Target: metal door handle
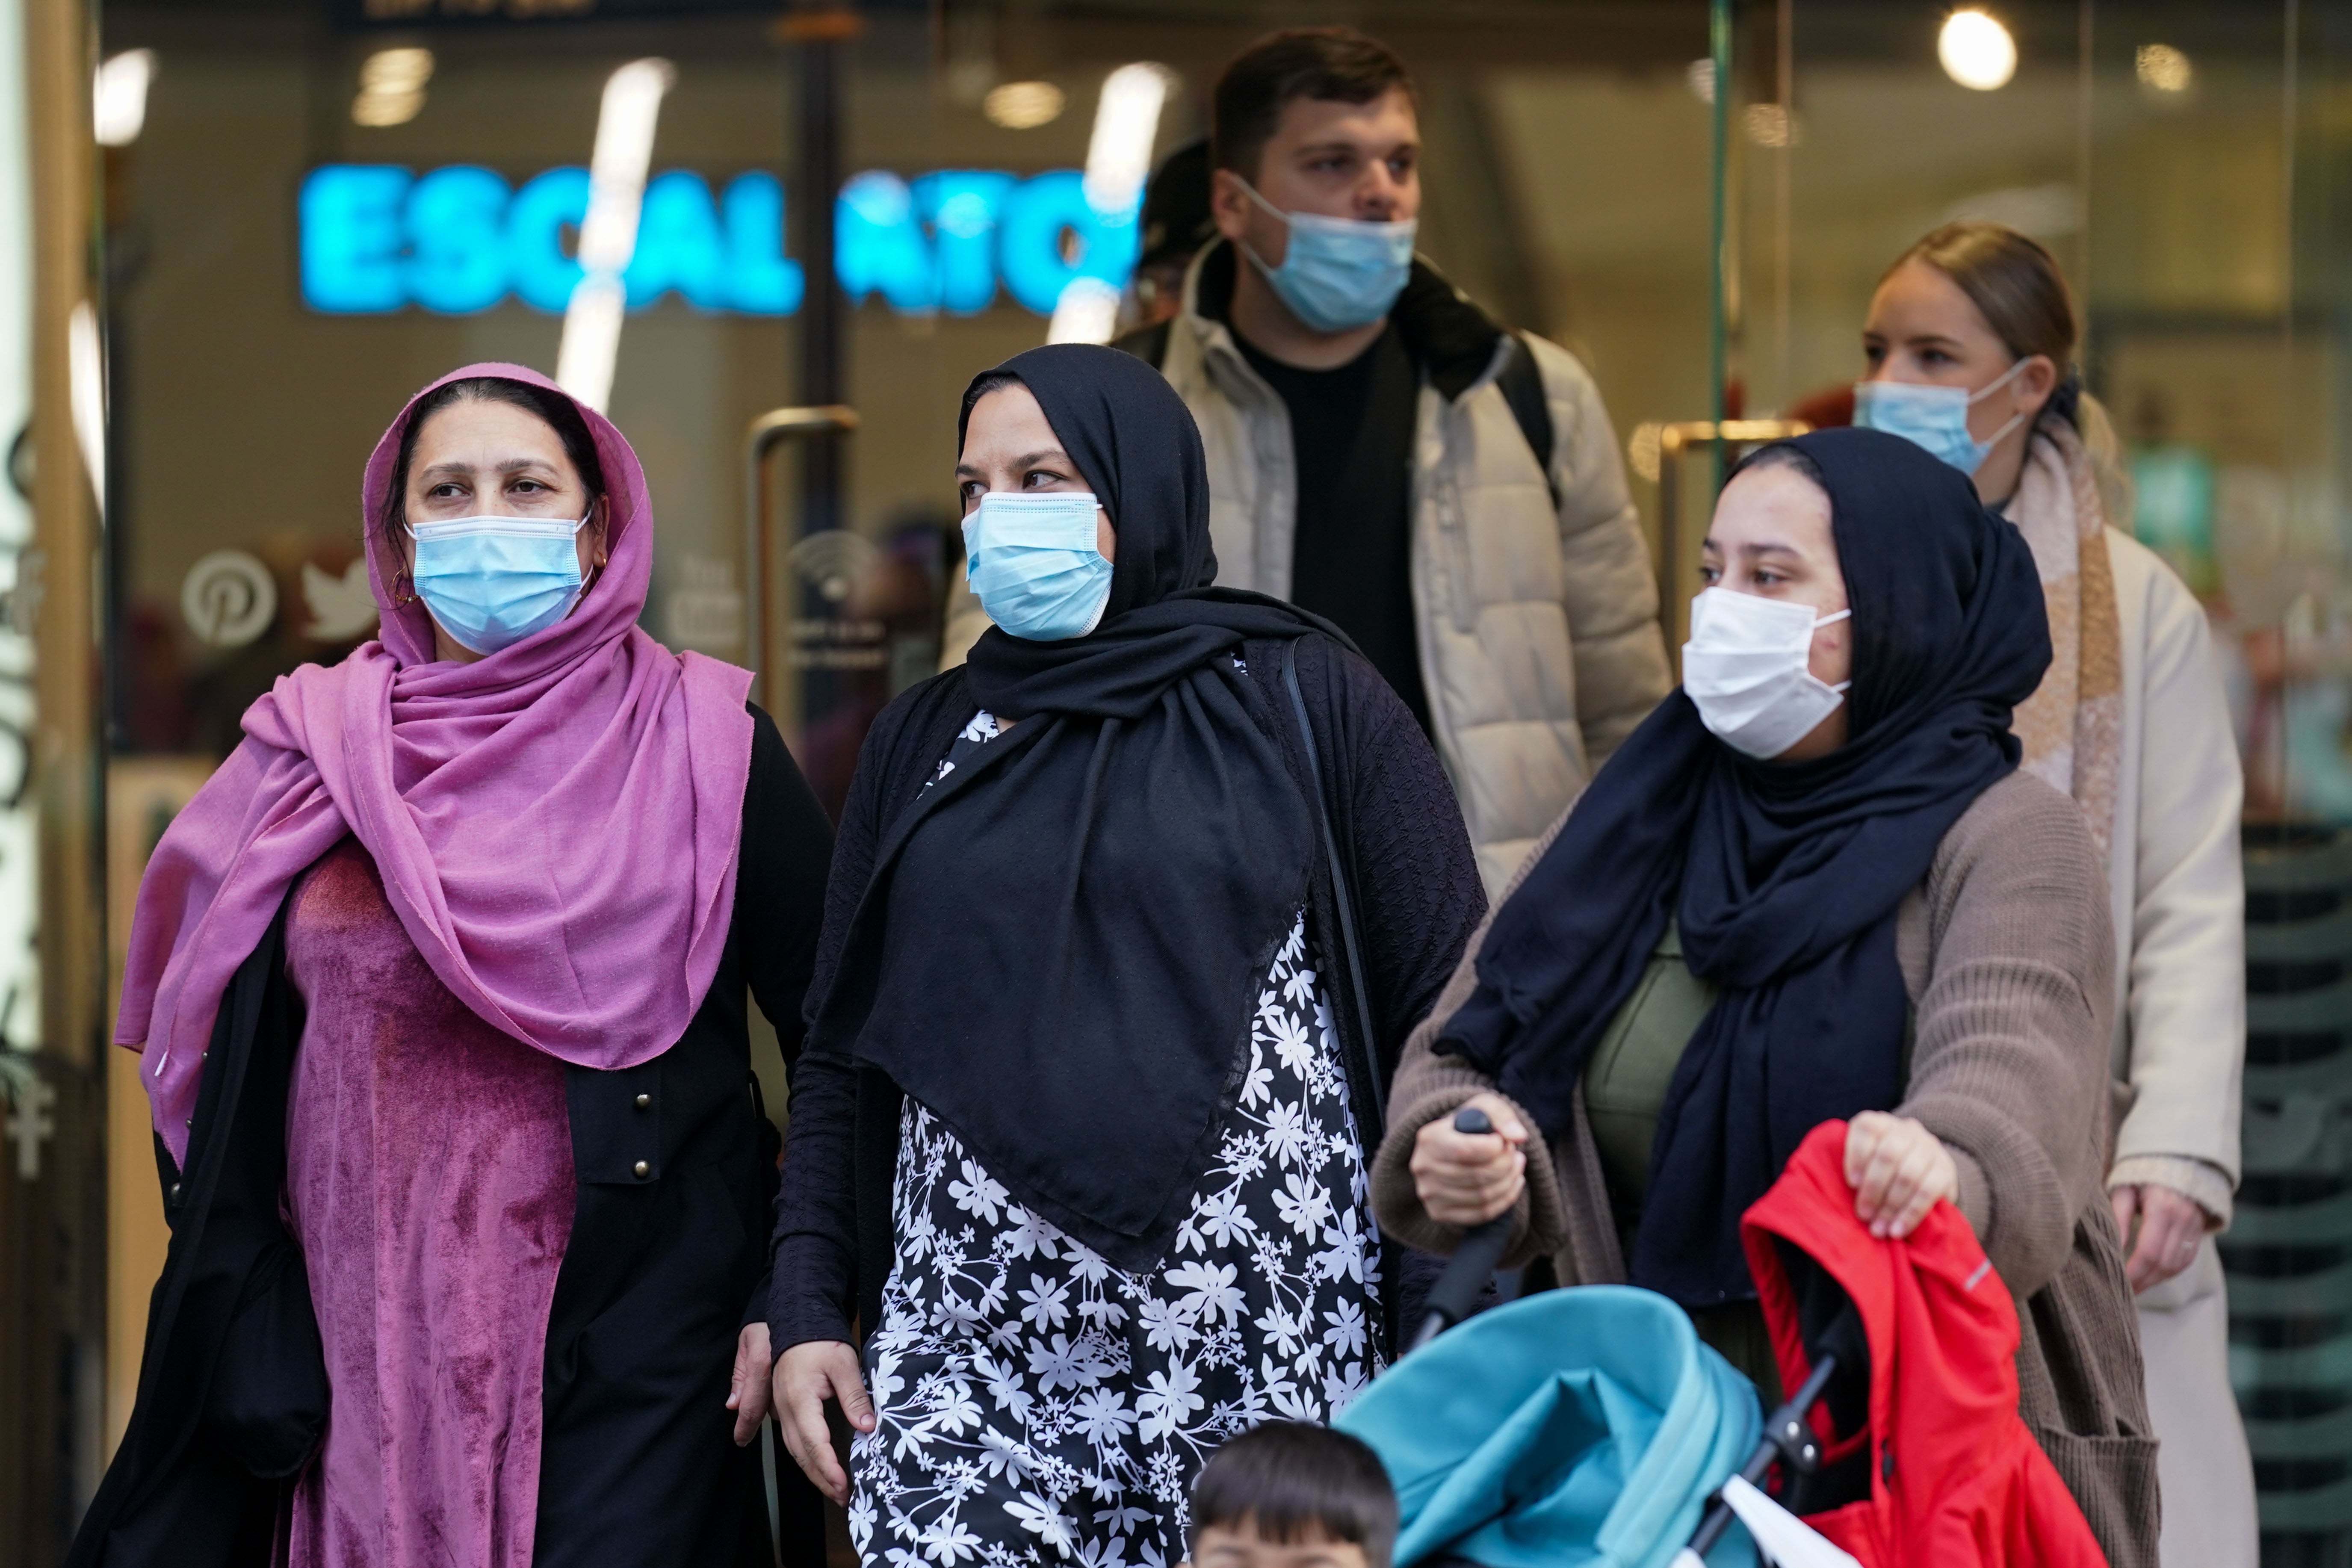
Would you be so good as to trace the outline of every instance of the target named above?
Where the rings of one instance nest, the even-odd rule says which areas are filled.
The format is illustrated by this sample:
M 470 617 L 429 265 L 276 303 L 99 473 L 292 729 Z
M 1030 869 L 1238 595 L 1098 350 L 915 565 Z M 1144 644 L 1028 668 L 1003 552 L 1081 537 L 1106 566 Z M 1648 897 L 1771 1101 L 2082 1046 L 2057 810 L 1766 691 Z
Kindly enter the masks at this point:
M 1676 635 L 1678 605 L 1682 603 L 1680 461 L 1687 449 L 1698 447 L 1748 447 L 1810 433 L 1812 426 L 1805 421 L 1775 419 L 1673 422 L 1659 426 L 1658 479 L 1660 559 L 1660 619 L 1670 661 L 1678 675 L 1680 640 Z
M 745 653 L 761 704 L 773 712 L 776 705 L 769 683 L 770 661 L 766 629 L 773 623 L 769 485 L 767 458 L 772 448 L 784 442 L 845 434 L 857 429 L 861 419 L 856 408 L 844 405 L 783 406 L 760 415 L 750 423 L 744 440 L 745 552 L 747 578 L 745 600 Z

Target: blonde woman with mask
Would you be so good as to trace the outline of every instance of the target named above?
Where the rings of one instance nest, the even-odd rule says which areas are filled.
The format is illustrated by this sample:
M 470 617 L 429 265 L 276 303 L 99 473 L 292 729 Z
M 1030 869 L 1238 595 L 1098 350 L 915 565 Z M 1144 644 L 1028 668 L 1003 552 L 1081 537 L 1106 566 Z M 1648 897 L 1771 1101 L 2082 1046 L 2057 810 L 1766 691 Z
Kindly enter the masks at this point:
M 1981 498 L 2024 533 L 2040 569 L 2055 657 L 2039 689 L 2014 714 L 2024 767 L 2075 798 L 2107 863 L 2116 928 L 2115 1109 L 2107 1183 L 2137 1303 L 2164 1505 L 2160 1558 L 2167 1568 L 2253 1568 L 2258 1535 L 2251 1462 L 2227 1373 L 2227 1300 L 2213 1235 L 2227 1225 L 2240 1167 L 2240 1100 L 2244 1044 L 2243 892 L 2239 842 L 2242 771 L 2204 614 L 2179 578 L 2129 535 L 2128 492 L 2116 472 L 2115 435 L 2071 368 L 2078 328 L 2062 271 L 2042 245 L 1998 224 L 1963 221 L 1937 229 L 1903 254 L 1877 286 L 1863 336 L 1870 374 L 1857 388 L 1855 423 L 1906 437 L 1972 478 Z

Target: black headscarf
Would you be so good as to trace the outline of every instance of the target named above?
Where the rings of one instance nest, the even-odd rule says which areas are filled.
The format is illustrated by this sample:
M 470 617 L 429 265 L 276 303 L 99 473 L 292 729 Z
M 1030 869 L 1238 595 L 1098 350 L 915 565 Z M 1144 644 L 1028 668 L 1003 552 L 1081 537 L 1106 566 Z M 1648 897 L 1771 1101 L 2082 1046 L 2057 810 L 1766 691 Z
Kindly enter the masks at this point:
M 1899 1102 L 1908 1003 L 1894 947 L 1897 905 L 1925 878 L 1941 838 L 1980 793 L 2016 767 L 2011 710 L 2035 689 L 2052 657 L 2042 592 L 2022 536 L 1981 506 L 1968 479 L 1906 439 L 1864 429 L 1830 429 L 1781 443 L 1807 458 L 1825 487 L 1854 627 L 1849 741 L 1828 757 L 1795 764 L 1755 761 L 1712 738 L 1685 694 L 1675 691 L 1601 771 L 1544 857 L 1497 914 L 1477 957 L 1478 989 L 1445 1026 L 1439 1048 L 1464 1054 L 1555 1136 L 1564 1131 L 1588 1057 L 1633 989 L 1674 915 L 1688 967 L 1721 992 L 1679 1062 L 1656 1128 L 1648 1189 L 1630 1269 L 1633 1280 L 1696 1308 L 1754 1296 L 1737 1226 L 1814 1125 Z
M 1307 899 L 1314 835 L 1311 807 L 1283 763 L 1276 714 L 1231 658 L 1246 639 L 1341 635 L 1319 619 L 1266 596 L 1214 588 L 1202 445 L 1189 411 L 1156 370 L 1111 348 L 1064 344 L 1023 353 L 996 368 L 1024 384 L 1111 520 L 1117 539 L 1110 599 L 1098 629 L 1083 638 L 1032 643 L 992 627 L 972 648 L 965 670 L 978 705 L 1017 725 L 932 787 L 888 834 L 815 1028 L 855 1039 L 854 1053 L 946 1122 L 974 1158 L 1024 1204 L 1125 1268 L 1148 1268 L 1165 1250 L 1216 1150 L 1216 1131 L 1245 1069 L 1258 983 Z

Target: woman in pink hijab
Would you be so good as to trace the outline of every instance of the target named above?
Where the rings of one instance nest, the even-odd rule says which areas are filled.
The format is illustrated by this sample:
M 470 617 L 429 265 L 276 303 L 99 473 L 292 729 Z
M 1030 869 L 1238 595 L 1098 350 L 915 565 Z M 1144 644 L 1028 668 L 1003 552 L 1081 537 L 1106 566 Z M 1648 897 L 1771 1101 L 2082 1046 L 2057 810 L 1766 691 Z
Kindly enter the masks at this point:
M 362 485 L 367 550 L 382 632 L 333 668 L 303 666 L 246 713 L 242 743 L 161 839 L 139 892 L 117 1039 L 142 1053 L 173 1240 L 151 1311 L 137 1408 L 72 1552 L 75 1563 L 658 1568 L 769 1562 L 755 1452 L 742 1447 L 764 1411 L 768 1361 L 762 1253 L 776 1151 L 748 1068 L 746 990 L 795 1052 L 830 850 L 830 827 L 739 668 L 664 648 L 636 625 L 649 585 L 653 521 L 641 467 L 615 427 L 530 370 L 491 363 L 459 370 L 416 396 L 376 447 Z

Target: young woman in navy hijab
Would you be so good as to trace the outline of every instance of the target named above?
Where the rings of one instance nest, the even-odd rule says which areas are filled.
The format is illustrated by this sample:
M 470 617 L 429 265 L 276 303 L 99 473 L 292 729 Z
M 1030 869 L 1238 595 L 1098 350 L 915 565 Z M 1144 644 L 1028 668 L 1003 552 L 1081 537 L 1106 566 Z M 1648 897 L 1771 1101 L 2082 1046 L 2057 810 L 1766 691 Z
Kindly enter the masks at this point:
M 1703 1335 L 1769 1389 L 1776 1376 L 1738 1226 L 1814 1127 L 1849 1121 L 1843 1156 L 1858 1217 L 1880 1239 L 1901 1241 L 1940 1200 L 1958 1207 L 2021 1308 L 2021 1410 L 2117 1567 L 2155 1563 L 2155 1462 L 2118 1230 L 2102 1189 L 2113 960 L 2105 874 L 2079 808 L 2018 764 L 2011 709 L 2036 689 L 2051 654 L 2034 559 L 2015 529 L 1985 510 L 1964 477 L 1899 437 L 1837 428 L 1763 448 L 1725 487 L 1707 539 L 1683 685 L 1613 757 L 1530 858 L 1407 1051 L 1373 1184 L 1383 1227 L 1414 1246 L 1448 1250 L 1464 1226 L 1527 1204 L 1516 1261 L 1543 1256 L 1560 1284 L 1631 1281 L 1689 1308 Z M 1465 1101 L 1486 1108 L 1499 1131 L 1469 1138 L 1449 1125 Z

